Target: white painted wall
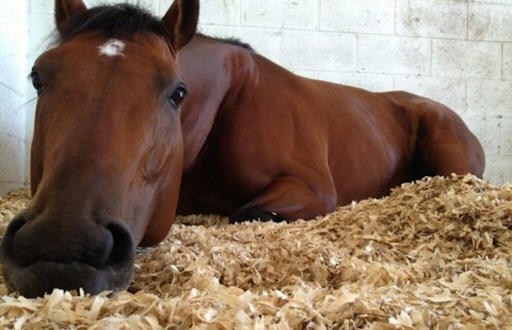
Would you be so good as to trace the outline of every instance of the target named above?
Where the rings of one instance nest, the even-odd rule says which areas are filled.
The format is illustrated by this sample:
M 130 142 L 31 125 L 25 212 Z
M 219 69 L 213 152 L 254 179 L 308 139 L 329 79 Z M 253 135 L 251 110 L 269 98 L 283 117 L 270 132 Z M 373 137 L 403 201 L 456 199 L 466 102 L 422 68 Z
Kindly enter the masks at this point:
M 483 143 L 487 156 L 487 167 L 485 178 L 494 183 L 512 182 L 512 0 L 282 0 L 201 0 L 200 31 L 222 37 L 236 36 L 251 44 L 261 54 L 301 75 L 381 91 L 401 89 L 426 96 L 444 103 L 460 114 Z M 45 48 L 44 37 L 51 31 L 53 24 L 53 0 L 27 0 L 30 27 L 28 37 L 28 63 L 19 84 L 24 84 L 24 79 L 35 57 Z M 0 123 L 0 141 L 30 141 L 32 136 L 33 112 L 28 110 L 26 135 L 21 134 L 23 127 L 17 130 L 17 138 L 4 138 L 6 129 Z M 164 14 L 172 0 L 134 0 L 156 13 Z M 4 172 L 7 162 L 2 159 L 0 164 L 0 183 L 19 180 L 19 173 Z M 12 13 L 2 14 L 12 23 L 3 25 L 17 28 L 24 15 L 20 10 L 20 19 L 14 19 Z M 9 74 L 1 71 L 2 88 L 10 84 Z M 1 41 L 12 35 L 14 28 L 3 29 Z M 18 74 L 24 65 L 16 63 L 8 71 Z M 23 97 L 23 87 L 6 89 L 19 91 L 14 98 Z M 7 110 L 0 110 L 2 124 Z M 13 157 L 23 161 L 23 157 L 13 152 Z M 101 1 L 84 1 L 90 6 Z M 9 1 L 14 6 L 23 8 L 14 1 Z M 23 116 L 19 115 L 19 122 L 23 122 Z M 28 97 L 35 96 L 31 90 Z
M 25 108 L 27 83 L 25 67 L 28 44 L 27 37 L 28 30 L 27 5 L 24 1 L 2 1 L 0 15 L 0 62 L 0 196 L 9 190 L 23 185 L 25 181 L 25 170 L 26 156 L 25 142 L 26 138 L 25 123 Z

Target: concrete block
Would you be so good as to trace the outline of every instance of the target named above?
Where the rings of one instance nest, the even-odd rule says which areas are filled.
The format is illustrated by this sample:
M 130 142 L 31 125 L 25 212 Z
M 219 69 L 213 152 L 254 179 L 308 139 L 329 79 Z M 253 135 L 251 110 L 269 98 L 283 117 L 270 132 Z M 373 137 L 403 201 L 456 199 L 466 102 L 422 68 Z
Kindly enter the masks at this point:
M 223 25 L 234 26 L 239 25 L 241 13 L 241 0 L 209 0 L 207 1 L 201 1 L 200 8 L 199 22 L 202 24 L 208 24 Z M 165 11 L 166 5 L 169 9 L 169 1 L 160 0 L 160 10 L 162 14 Z
M 475 2 L 480 3 L 501 3 L 501 1 L 511 1 L 509 0 L 442 0 L 440 1 L 453 2 L 471 3 Z
M 467 111 L 469 116 L 503 117 L 512 118 L 512 81 L 490 80 L 468 80 L 467 85 Z
M 319 72 L 319 79 L 335 83 L 364 89 L 369 91 L 378 92 L 390 91 L 393 90 L 393 78 L 391 75 L 377 74 L 346 73 L 327 72 Z
M 320 29 L 330 31 L 381 34 L 394 34 L 394 28 L 395 5 L 393 0 L 321 0 L 320 21 Z
M 0 52 L 2 54 L 8 54 L 11 56 L 23 56 L 27 51 L 28 46 L 27 41 L 26 30 L 22 27 L 18 26 L 14 26 L 9 30 L 5 31 L 7 29 L 3 29 L 4 31 L 0 31 L 0 45 L 2 46 Z
M 510 164 L 512 164 L 512 157 L 508 156 L 490 156 L 486 158 L 486 169 L 484 173 L 483 178 L 490 183 L 496 185 L 500 185 L 512 182 L 512 173 Z
M 469 39 L 477 40 L 496 41 L 505 41 L 512 42 L 512 8 L 508 5 L 491 4 L 471 3 L 468 8 L 469 10 L 468 35 Z
M 299 1 L 293 0 L 268 1 L 254 0 L 244 0 L 242 4 L 242 18 L 241 23 L 245 26 L 271 27 L 280 28 L 295 28 L 303 30 L 315 30 L 318 26 L 319 0 L 303 0 Z
M 501 44 L 492 42 L 458 41 L 453 40 L 433 40 L 432 61 L 432 74 L 435 76 L 445 76 L 475 78 L 501 78 L 502 47 Z
M 395 76 L 394 81 L 394 90 L 402 90 L 429 98 L 447 106 L 460 115 L 464 115 L 466 111 L 466 82 L 464 79 L 454 78 L 428 77 L 424 76 Z
M 396 31 L 397 35 L 426 37 L 445 38 L 465 39 L 466 35 L 467 17 L 467 5 L 462 2 L 434 1 L 415 0 L 397 0 L 396 6 L 397 10 L 396 25 Z
M 27 44 L 27 36 L 28 26 L 27 11 L 28 5 L 23 1 L 2 1 L 2 5 L 0 13 L 0 19 L 2 23 L 0 26 L 0 34 L 2 37 L 2 48 L 6 49 L 11 54 L 23 56 L 26 52 Z
M 25 139 L 25 94 L 20 94 L 10 89 L 4 85 L 0 83 L 0 132 L 12 136 L 17 137 L 21 139 Z
M 172 3 L 172 0 L 110 0 L 106 1 L 102 0 L 85 0 L 84 2 L 87 6 L 89 8 L 100 5 L 106 4 L 129 3 L 138 5 L 141 7 L 146 9 L 155 14 L 159 14 L 159 2 L 161 2 L 163 14 L 169 8 Z M 30 4 L 30 9 L 29 9 L 31 13 L 46 14 L 53 15 L 54 11 L 54 1 L 29 0 Z
M 402 74 L 428 74 L 430 70 L 430 53 L 431 41 L 427 39 L 382 36 L 358 35 L 357 54 L 357 71 L 363 73 L 379 73 Z
M 311 32 L 285 30 L 282 32 L 280 54 L 280 63 L 288 69 L 311 70 L 338 71 L 355 71 L 355 53 L 356 37 L 353 35 L 339 33 Z
M 512 43 L 506 43 L 504 44 L 503 45 L 503 79 L 512 80 Z
M 479 140 L 485 152 L 486 156 L 493 156 L 500 155 L 500 151 L 501 145 L 500 146 L 501 123 L 501 119 L 492 118 L 466 117 L 464 121 L 468 127 Z
M 29 44 L 28 52 L 28 56 L 38 56 L 47 49 L 54 36 L 53 33 L 55 29 L 54 20 L 54 14 L 30 13 L 29 17 L 30 19 L 30 28 L 28 36 Z
M 9 136 L 0 133 L 0 182 L 19 183 L 24 182 L 25 178 L 25 145 L 24 140 Z
M 28 81 L 27 77 L 30 72 L 28 66 L 26 59 L 20 55 L 14 55 L 5 53 L 0 50 L 0 63 L 3 63 L 0 66 L 0 84 L 2 84 L 13 90 L 15 92 L 21 95 L 25 94 L 28 85 Z
M 501 146 L 500 151 L 501 155 L 510 156 L 512 156 L 512 118 L 505 118 L 501 120 L 501 127 L 500 144 Z M 510 168 L 509 168 L 512 173 L 512 163 L 509 164 Z
M 54 1 L 50 2 L 37 0 L 29 0 L 29 12 L 31 13 L 52 14 L 54 13 Z M 88 6 L 92 6 L 89 1 L 87 2 Z
M 109 4 L 130 3 L 136 5 L 138 5 L 143 8 L 155 14 L 158 14 L 159 0 L 110 0 L 106 1 L 102 0 L 87 0 L 83 2 L 87 5 L 88 9 L 89 8 L 100 5 Z M 161 1 L 166 7 L 165 12 L 171 6 L 172 1 Z M 49 13 L 46 11 L 41 9 L 40 13 Z M 34 9 L 38 10 L 41 6 L 38 6 Z M 32 3 L 37 1 L 32 0 Z M 48 12 L 53 14 L 53 11 Z

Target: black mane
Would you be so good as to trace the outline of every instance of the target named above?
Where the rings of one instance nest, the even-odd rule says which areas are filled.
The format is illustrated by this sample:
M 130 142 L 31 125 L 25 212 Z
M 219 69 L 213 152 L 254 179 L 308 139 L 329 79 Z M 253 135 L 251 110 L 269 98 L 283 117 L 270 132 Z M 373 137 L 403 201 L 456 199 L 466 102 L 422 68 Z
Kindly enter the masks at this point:
M 55 43 L 64 43 L 80 33 L 91 31 L 100 31 L 104 33 L 107 38 L 124 39 L 128 39 L 137 33 L 153 33 L 160 36 L 168 37 L 169 33 L 166 28 L 161 19 L 137 5 L 122 3 L 124 4 L 104 5 L 94 7 L 77 16 L 60 26 L 58 30 L 58 38 Z M 217 41 L 241 47 L 250 51 L 254 51 L 250 45 L 235 38 L 211 38 Z
M 240 39 L 232 37 L 228 38 L 213 38 L 213 39 L 223 43 L 234 45 L 245 49 L 251 52 L 255 52 L 255 51 L 251 45 L 240 40 Z
M 91 8 L 60 26 L 58 30 L 61 43 L 69 40 L 80 33 L 90 31 L 100 31 L 104 33 L 107 38 L 128 39 L 137 33 L 153 33 L 160 36 L 167 37 L 169 34 L 165 26 L 161 20 L 146 10 L 138 6 L 130 4 L 118 4 L 114 5 L 104 5 Z

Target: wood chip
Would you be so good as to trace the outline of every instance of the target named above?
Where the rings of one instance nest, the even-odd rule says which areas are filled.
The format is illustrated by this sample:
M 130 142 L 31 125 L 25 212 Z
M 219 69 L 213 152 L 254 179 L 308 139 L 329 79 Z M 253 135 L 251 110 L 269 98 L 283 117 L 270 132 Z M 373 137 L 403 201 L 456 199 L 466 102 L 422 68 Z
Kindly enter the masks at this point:
M 512 187 L 509 183 L 498 188 L 470 175 L 428 178 L 396 188 L 388 198 L 366 200 L 339 208 L 336 212 L 314 220 L 289 223 L 257 222 L 229 225 L 226 218 L 215 216 L 180 217 L 164 242 L 152 249 L 137 249 L 135 277 L 129 292 L 105 293 L 95 296 L 57 290 L 43 298 L 27 299 L 14 293 L 8 295 L 4 282 L 0 284 L 0 327 L 16 329 L 167 329 L 171 328 L 224 329 L 398 329 L 510 329 L 512 324 Z M 0 236 L 4 233 L 9 220 L 29 203 L 28 189 L 12 192 L 0 200 Z

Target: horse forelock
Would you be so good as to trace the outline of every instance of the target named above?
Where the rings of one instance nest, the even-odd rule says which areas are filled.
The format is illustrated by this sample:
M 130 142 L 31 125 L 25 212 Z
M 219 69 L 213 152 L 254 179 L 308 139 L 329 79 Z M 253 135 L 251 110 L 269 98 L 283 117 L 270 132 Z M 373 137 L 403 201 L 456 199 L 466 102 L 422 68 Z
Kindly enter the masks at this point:
M 165 38 L 167 41 L 169 38 L 169 33 L 163 21 L 144 9 L 136 5 L 128 4 L 117 4 L 113 5 L 107 5 L 97 6 L 89 9 L 83 13 L 69 20 L 58 28 L 58 33 L 53 43 L 58 45 L 66 42 L 79 34 L 86 32 L 95 31 L 102 32 L 107 39 L 117 40 L 130 39 L 136 34 L 152 33 Z M 170 52 L 174 53 L 172 47 Z
M 58 29 L 51 44 L 54 46 L 64 43 L 81 33 L 92 31 L 98 31 L 104 33 L 105 37 L 109 39 L 129 39 L 138 33 L 152 33 L 165 38 L 172 54 L 176 54 L 170 42 L 171 38 L 170 33 L 162 20 L 140 6 L 126 3 L 121 4 L 103 5 L 93 7 L 64 23 Z M 236 38 L 220 38 L 212 37 L 201 34 L 202 36 L 210 38 L 226 44 L 229 44 L 243 48 L 251 52 L 255 52 L 254 48 L 249 44 L 242 41 Z

